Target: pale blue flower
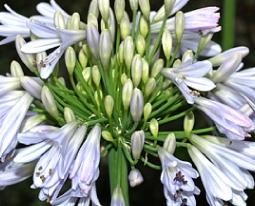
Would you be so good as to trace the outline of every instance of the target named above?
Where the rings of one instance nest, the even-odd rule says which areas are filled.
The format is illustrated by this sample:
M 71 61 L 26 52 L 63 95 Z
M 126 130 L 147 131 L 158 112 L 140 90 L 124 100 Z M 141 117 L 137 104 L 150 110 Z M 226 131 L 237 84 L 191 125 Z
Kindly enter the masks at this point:
M 167 205 L 180 206 L 185 205 L 195 206 L 196 202 L 194 194 L 198 195 L 200 193 L 199 189 L 195 185 L 193 179 L 199 176 L 196 170 L 192 168 L 192 166 L 190 163 L 182 161 L 178 159 L 171 154 L 167 152 L 164 148 L 160 148 L 158 153 L 161 161 L 162 169 L 161 177 L 161 181 L 164 186 L 164 193 L 167 200 Z
M 189 104 L 194 104 L 195 99 L 194 101 L 195 96 L 190 88 L 192 88 L 197 91 L 201 91 L 203 92 L 210 91 L 215 88 L 215 84 L 210 80 L 204 76 L 209 73 L 212 69 L 212 64 L 208 61 L 200 61 L 195 63 L 189 62 L 182 62 L 181 66 L 177 68 L 166 68 L 161 71 L 161 74 L 170 80 L 177 86 L 184 96 Z
M 195 106 L 202 111 L 209 117 L 213 120 L 220 132 L 226 135 L 228 138 L 241 140 L 251 135 L 248 133 L 254 130 L 254 125 L 251 119 L 247 117 L 247 116 L 236 110 L 228 106 L 217 101 L 212 100 L 204 98 L 205 97 L 196 97 L 195 100 Z

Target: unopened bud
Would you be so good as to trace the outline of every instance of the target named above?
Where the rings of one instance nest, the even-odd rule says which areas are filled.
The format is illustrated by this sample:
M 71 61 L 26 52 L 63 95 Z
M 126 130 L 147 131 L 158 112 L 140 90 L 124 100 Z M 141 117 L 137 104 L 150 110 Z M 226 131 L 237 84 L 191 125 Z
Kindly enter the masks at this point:
M 137 131 L 132 134 L 131 139 L 131 149 L 132 155 L 135 161 L 137 161 L 140 157 L 144 146 L 145 136 L 144 131 L 140 130 L 142 131 Z
M 60 115 L 59 114 L 56 104 L 55 100 L 52 94 L 48 88 L 47 86 L 43 86 L 41 93 L 41 99 L 44 106 L 46 110 L 49 114 L 55 118 L 56 118 Z
M 66 107 L 64 109 L 64 118 L 67 124 L 68 123 L 74 121 L 75 121 L 76 117 L 75 119 L 75 114 L 74 113 L 70 108 Z
M 89 7 L 88 14 L 92 14 L 97 17 L 98 17 L 99 13 L 98 4 L 97 5 L 97 0 L 92 0 L 90 3 Z
M 152 110 L 152 105 L 150 103 L 146 103 L 144 107 L 144 120 L 146 123 L 149 118 L 151 114 Z
M 153 23 L 157 23 L 157 22 L 165 20 L 164 19 L 166 14 L 165 10 L 165 6 L 163 5 L 157 12 L 153 18 Z
M 97 87 L 99 87 L 101 79 L 101 75 L 97 65 L 96 65 L 92 67 L 92 73 L 91 71 L 92 75 L 92 79 L 94 83 Z
M 126 39 L 130 33 L 130 21 L 127 13 L 125 12 L 120 22 L 120 31 L 122 39 Z
M 156 78 L 159 73 L 160 73 L 164 66 L 164 60 L 162 59 L 158 59 L 153 65 L 151 72 L 151 77 L 152 77 Z
M 115 0 L 114 7 L 115 15 L 118 23 L 120 23 L 121 20 L 124 14 L 125 10 L 125 0 Z
M 112 135 L 109 131 L 105 130 L 103 132 L 102 130 L 102 135 L 103 139 L 109 142 L 113 142 L 113 140 L 114 142 L 113 137 Z
M 115 17 L 113 12 L 111 8 L 110 11 L 109 15 L 110 14 L 107 25 L 102 19 L 101 24 L 101 31 L 105 30 L 109 30 L 111 35 L 112 40 L 115 39 L 115 34 L 116 26 Z
M 127 82 L 128 78 L 126 74 L 124 72 L 121 76 L 121 82 L 123 86 L 126 82 Z
M 171 56 L 172 46 L 172 38 L 171 33 L 167 30 L 165 30 L 162 36 L 162 45 L 164 53 L 164 54 L 167 60 L 169 60 Z
M 138 53 L 142 56 L 143 56 L 145 52 L 146 44 L 145 40 L 143 36 L 139 34 L 136 39 L 136 48 Z
M 59 77 L 58 79 L 59 83 L 66 87 L 66 83 L 64 78 L 63 77 Z
M 185 18 L 183 12 L 179 11 L 180 12 L 177 12 L 175 19 L 175 27 L 176 37 L 177 43 L 180 43 L 183 37 L 184 29 L 185 22 Z
M 74 13 L 71 18 L 71 30 L 79 30 L 80 24 L 80 17 L 79 13 Z
M 118 185 L 114 190 L 111 198 L 111 202 L 110 206 L 125 206 L 125 202 L 121 188 Z
M 10 69 L 11 73 L 11 76 L 16 77 L 23 77 L 24 75 L 24 73 L 20 65 L 17 61 L 13 60 L 11 63 Z
M 100 41 L 99 45 L 100 49 L 99 51 L 100 57 L 102 64 L 106 67 L 108 66 L 111 55 L 112 49 L 113 49 L 113 45 L 111 35 L 109 30 L 104 30 L 101 34 L 100 39 Z
M 146 82 L 144 93 L 145 91 L 145 96 L 146 98 L 150 96 L 156 87 L 156 80 L 154 78 L 150 78 L 147 83 Z
M 141 184 L 144 180 L 142 175 L 138 169 L 132 169 L 129 174 L 128 178 L 129 180 L 129 184 L 131 187 L 135 187 Z
M 89 48 L 91 52 L 95 58 L 98 58 L 99 54 L 99 37 L 100 39 L 99 33 L 97 29 L 94 25 L 88 25 L 86 32 L 87 32 L 87 41 Z
M 88 82 L 90 80 L 91 76 L 91 67 L 87 67 L 83 69 L 82 74 L 85 81 Z
M 182 65 L 182 61 L 180 59 L 176 59 L 178 60 L 175 60 L 173 64 L 173 68 L 178 68 Z
M 126 38 L 124 42 L 124 59 L 126 66 L 128 69 L 129 70 L 130 70 L 134 54 L 135 49 L 134 44 L 132 37 L 130 37 L 130 36 Z
M 122 65 L 124 62 L 124 42 L 121 42 L 120 46 L 119 47 L 118 55 L 117 58 L 118 56 L 118 60 Z
M 103 96 L 103 95 L 101 90 L 97 91 L 95 91 L 94 96 L 96 103 L 99 108 L 101 100 Z
M 61 12 L 60 11 L 56 11 L 54 17 L 54 23 L 56 28 L 61 29 L 65 29 L 65 21 L 63 16 Z
M 204 51 L 204 50 L 208 44 L 211 40 L 213 36 L 213 33 L 209 33 L 201 37 L 197 50 L 197 54 L 199 54 Z
M 149 27 L 148 23 L 144 17 L 143 15 L 140 19 L 139 28 L 140 33 L 145 39 L 147 36 L 149 31 Z
M 158 121 L 154 118 L 154 120 L 153 118 L 150 122 L 149 128 L 150 126 L 150 130 L 154 138 L 157 138 L 158 137 L 159 125 Z
M 78 56 L 79 62 L 81 64 L 82 68 L 86 68 L 86 67 L 88 63 L 88 58 L 85 54 L 83 50 L 84 49 L 81 49 Z
M 143 15 L 145 16 L 147 20 L 149 20 L 150 14 L 150 4 L 149 0 L 139 0 L 139 5 Z
M 193 50 L 186 50 L 183 55 L 182 58 L 182 64 L 186 63 L 191 64 L 193 63 L 194 55 L 192 51 Z
M 28 76 L 24 76 L 20 78 L 21 85 L 23 88 L 25 90 L 32 96 L 38 99 L 41 99 L 41 95 L 42 85 L 43 84 L 41 80 L 39 79 L 35 80 L 37 79 Z
M 124 85 L 122 91 L 122 99 L 123 105 L 125 110 L 128 110 L 131 100 L 133 91 L 133 84 L 131 80 L 132 79 L 128 79 Z
M 140 83 L 142 76 L 142 66 L 143 68 L 142 60 L 140 55 L 136 55 L 133 59 L 132 63 L 131 74 L 134 85 L 134 87 L 138 87 L 138 86 Z
M 72 47 L 68 47 L 66 50 L 65 55 L 65 62 L 69 75 L 72 75 L 73 74 L 76 63 L 77 57 L 76 59 L 76 54 L 73 48 Z
M 134 121 L 135 122 L 139 122 L 143 113 L 144 102 L 144 98 L 142 92 L 137 88 L 135 88 L 133 92 L 130 104 L 130 112 L 132 117 Z
M 98 7 L 102 17 L 105 22 L 108 22 L 109 16 L 110 4 L 109 0 L 98 0 Z
M 176 138 L 174 134 L 175 133 L 170 133 L 165 140 L 164 143 L 163 147 L 168 153 L 173 154 L 175 152 L 176 146 Z
M 144 84 L 148 81 L 149 77 L 149 65 L 147 61 L 143 58 L 142 60 L 143 62 L 142 80 Z
M 96 29 L 98 29 L 98 20 L 96 16 L 92 14 L 88 14 L 87 20 L 87 24 L 90 26 L 93 26 L 91 25 L 95 26 Z
M 35 55 L 31 54 L 27 54 L 21 51 L 21 49 L 26 43 L 26 41 L 24 39 L 21 35 L 17 35 L 15 43 L 16 49 L 17 52 L 19 56 L 22 61 L 27 67 L 31 72 L 35 72 L 36 71 L 35 64 L 36 64 Z
M 44 121 L 48 119 L 47 118 L 46 115 L 43 115 L 39 114 L 41 115 L 36 115 L 32 116 L 27 119 L 26 120 L 23 125 L 21 131 L 23 133 L 27 132 L 28 131 L 34 127 L 40 124 Z
M 131 10 L 134 12 L 136 12 L 138 9 L 138 0 L 129 0 Z
M 176 0 L 164 0 L 165 15 L 167 18 L 171 13 L 171 12 Z
M 106 114 L 109 116 L 107 117 L 111 117 L 112 115 L 114 104 L 114 100 L 112 96 L 108 95 L 105 97 L 104 103 Z
M 195 118 L 193 112 L 190 112 L 185 116 L 184 121 L 184 130 L 186 133 L 190 133 L 193 129 L 195 121 Z

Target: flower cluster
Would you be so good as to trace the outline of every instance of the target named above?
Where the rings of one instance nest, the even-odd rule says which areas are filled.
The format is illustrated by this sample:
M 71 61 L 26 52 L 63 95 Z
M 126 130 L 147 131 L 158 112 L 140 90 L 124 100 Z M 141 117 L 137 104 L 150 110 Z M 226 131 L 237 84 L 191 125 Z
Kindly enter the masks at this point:
M 21 60 L 34 76 L 26 76 L 18 62 L 13 60 L 10 67 L 10 73 L 0 77 L 0 189 L 32 177 L 33 181 L 31 188 L 40 190 L 39 199 L 60 206 L 91 205 L 101 206 L 97 196 L 96 182 L 100 174 L 99 167 L 101 158 L 108 157 L 112 199 L 110 206 L 129 206 L 128 193 L 128 181 L 131 188 L 140 185 L 144 180 L 139 164 L 162 171 L 160 180 L 163 185 L 167 205 L 180 206 L 196 206 L 195 196 L 201 193 L 194 181 L 200 176 L 206 192 L 207 201 L 210 206 L 219 206 L 227 202 L 237 206 L 246 205 L 247 194 L 243 191 L 254 188 L 254 180 L 249 171 L 255 171 L 255 143 L 244 140 L 250 137 L 254 130 L 255 88 L 253 84 L 255 68 L 243 69 L 242 59 L 250 52 L 247 47 L 238 47 L 222 52 L 220 46 L 211 40 L 214 33 L 221 30 L 218 23 L 220 16 L 217 7 L 207 7 L 184 13 L 180 10 L 188 3 L 188 0 L 165 0 L 163 6 L 157 11 L 152 11 L 149 0 L 129 0 L 131 16 L 125 11 L 127 0 L 115 0 L 112 9 L 109 0 L 91 0 L 86 21 L 82 22 L 79 13 L 68 14 L 53 0 L 48 3 L 38 3 L 37 8 L 39 14 L 28 18 L 17 13 L 5 4 L 6 12 L 0 12 L 0 36 L 4 37 L 0 44 L 5 44 L 15 41 L 16 49 Z M 194 129 L 195 115 L 199 110 L 204 114 L 209 126 L 205 128 Z M 183 131 L 161 131 L 160 127 L 183 119 Z M 190 163 L 179 158 L 179 148 L 186 149 L 197 170 Z M 63 56 L 66 65 L 59 63 Z

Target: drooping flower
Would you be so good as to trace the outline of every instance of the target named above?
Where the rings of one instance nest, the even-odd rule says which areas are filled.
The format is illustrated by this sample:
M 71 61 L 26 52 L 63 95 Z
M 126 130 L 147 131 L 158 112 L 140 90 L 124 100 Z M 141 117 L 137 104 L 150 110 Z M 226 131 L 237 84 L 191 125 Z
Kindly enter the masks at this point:
M 190 88 L 192 88 L 196 90 L 197 91 L 209 91 L 215 88 L 215 84 L 210 80 L 204 76 L 209 73 L 212 69 L 212 64 L 208 61 L 200 61 L 192 64 L 192 60 L 187 59 L 187 62 L 182 62 L 182 65 L 176 68 L 166 68 L 161 71 L 161 74 L 170 80 L 177 86 L 184 96 L 189 104 L 194 104 L 195 100 L 195 96 Z
M 130 172 L 128 177 L 130 186 L 133 187 L 137 187 L 135 186 L 140 185 L 143 181 L 144 180 L 142 175 L 140 171 L 137 169 L 132 169 Z
M 245 115 L 238 111 L 228 106 L 217 101 L 212 100 L 202 97 L 198 97 L 196 98 L 195 99 L 195 106 L 202 111 L 215 122 L 216 125 L 220 132 L 226 135 L 228 138 L 233 139 L 243 140 L 245 137 L 249 137 L 251 135 L 248 133 L 254 130 L 254 125 L 251 119 L 249 118 Z
M 68 47 L 81 41 L 85 39 L 86 35 L 86 30 L 69 30 L 62 28 L 57 28 L 49 24 L 48 24 L 31 19 L 29 25 L 31 32 L 40 38 L 40 39 L 29 42 L 22 47 L 21 51 L 28 54 L 34 54 L 44 52 L 50 49 L 57 47 L 54 51 L 47 56 L 41 63 L 41 68 L 39 68 L 41 77 L 45 79 L 48 78 L 53 71 L 60 58 L 61 58 L 65 51 Z
M 248 188 L 251 189 L 254 187 L 254 181 L 251 175 L 247 170 L 254 171 L 255 167 L 255 162 L 254 157 L 246 155 L 238 151 L 232 149 L 224 144 L 218 144 L 210 141 L 210 136 L 206 138 L 198 137 L 200 136 L 193 135 L 191 138 L 191 142 L 197 147 L 191 146 L 188 150 L 190 155 L 193 161 L 197 167 L 201 176 L 202 181 L 206 190 L 207 200 L 210 205 L 221 205 L 223 201 L 231 201 L 232 204 L 237 205 L 246 205 L 245 200 L 247 199 L 247 195 L 243 191 Z M 211 162 L 202 154 L 203 152 L 211 161 Z
M 0 41 L 0 45 L 6 44 L 11 42 L 15 40 L 16 36 L 19 35 L 23 36 L 25 38 L 30 36 L 30 31 L 27 25 L 27 23 L 29 20 L 29 19 L 19 14 L 14 11 L 6 4 L 4 6 L 8 12 L 0 12 L 0 36 L 6 37 L 4 39 Z
M 164 148 L 160 148 L 158 153 L 161 161 L 162 169 L 161 177 L 161 181 L 164 186 L 164 193 L 167 200 L 167 205 L 174 205 L 178 206 L 187 205 L 195 206 L 196 202 L 194 194 L 198 195 L 200 192 L 198 188 L 194 185 L 193 179 L 198 177 L 198 174 L 196 170 L 192 168 L 192 166 L 190 163 L 182 161 L 178 159 L 171 154 L 167 152 Z

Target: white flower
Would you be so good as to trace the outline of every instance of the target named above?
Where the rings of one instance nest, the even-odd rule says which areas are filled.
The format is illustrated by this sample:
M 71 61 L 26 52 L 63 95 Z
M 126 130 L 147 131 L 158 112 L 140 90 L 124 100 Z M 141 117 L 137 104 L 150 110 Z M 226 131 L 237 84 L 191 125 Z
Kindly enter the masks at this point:
M 202 181 L 206 190 L 208 203 L 213 206 L 222 204 L 222 200 L 227 201 L 231 201 L 231 203 L 238 206 L 241 205 L 245 205 L 246 196 L 243 191 L 248 188 L 251 189 L 254 187 L 254 181 L 251 175 L 247 170 L 255 171 L 255 161 L 253 158 L 227 147 L 227 145 L 222 144 L 218 144 L 210 141 L 210 137 L 204 138 L 194 135 L 191 138 L 191 142 L 197 147 L 191 146 L 188 150 L 190 155 L 193 161 L 197 167 L 201 176 Z M 211 161 L 211 162 L 201 153 L 202 151 Z
M 194 195 L 200 193 L 199 189 L 194 185 L 193 178 L 198 178 L 198 174 L 196 170 L 192 168 L 192 166 L 190 163 L 179 160 L 162 148 L 160 148 L 158 153 L 161 161 L 162 169 L 161 177 L 161 181 L 164 186 L 164 193 L 167 200 L 167 205 L 173 205 L 180 206 L 185 205 L 196 206 L 196 201 Z

